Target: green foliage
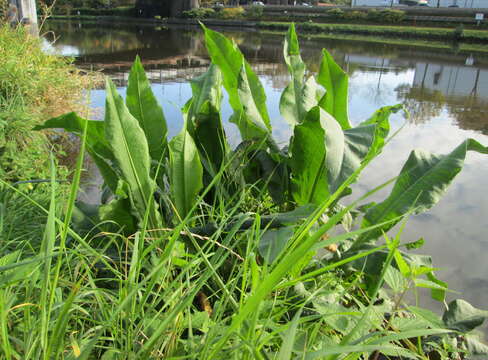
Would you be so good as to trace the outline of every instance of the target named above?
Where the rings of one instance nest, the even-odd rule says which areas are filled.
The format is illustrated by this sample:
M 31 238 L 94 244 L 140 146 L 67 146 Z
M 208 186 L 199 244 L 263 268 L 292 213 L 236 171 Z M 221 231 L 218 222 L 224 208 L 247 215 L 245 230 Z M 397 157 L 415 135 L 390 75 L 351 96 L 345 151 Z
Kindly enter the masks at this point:
M 403 21 L 405 17 L 405 12 L 398 10 L 389 9 L 379 10 L 374 9 L 368 11 L 367 15 L 367 19 L 375 22 L 386 23 L 398 23 Z
M 165 145 L 165 141 L 167 133 L 167 127 L 163 112 L 151 90 L 150 86 L 139 58 L 137 56 L 130 74 L 129 81 L 130 85 L 127 89 L 127 98 L 126 100 L 128 109 L 132 115 L 136 118 L 140 125 L 148 142 L 149 153 L 151 158 L 156 161 L 161 161 L 164 155 Z
M 453 40 L 453 29 L 445 28 L 416 27 L 410 26 L 388 25 L 382 25 L 342 24 L 314 23 L 305 22 L 297 24 L 297 29 L 304 32 L 324 34 L 332 34 L 336 33 L 368 35 L 374 36 L 382 38 L 391 37 L 406 39 L 424 39 Z M 481 30 L 464 30 L 463 41 L 469 41 L 483 43 L 488 40 L 488 32 Z M 290 26 L 290 22 L 261 22 L 257 25 L 262 28 L 286 32 Z
M 263 6 L 255 5 L 251 5 L 246 9 L 245 14 L 246 17 L 252 19 L 260 19 L 263 15 L 264 11 L 264 7 Z
M 74 145 L 68 141 L 66 135 L 58 132 L 31 132 L 32 128 L 39 123 L 68 110 L 85 112 L 87 108 L 83 91 L 91 85 L 92 77 L 83 75 L 71 64 L 71 60 L 49 54 L 43 51 L 41 39 L 30 36 L 22 27 L 13 30 L 9 26 L 0 25 L 0 57 L 4 60 L 0 61 L 0 178 L 11 183 L 19 182 L 17 188 L 39 203 L 45 205 L 49 203 L 48 189 L 45 184 L 38 181 L 49 178 L 49 153 L 52 149 L 57 153 L 58 177 L 63 182 L 68 176 L 67 165 L 72 165 L 72 158 L 67 154 L 74 151 Z M 4 188 L 0 186 L 0 196 L 6 209 L 4 230 L 0 232 L 0 237 L 5 243 L 21 239 L 28 239 L 37 244 L 42 233 L 45 215 L 20 196 L 11 194 Z M 66 184 L 61 182 L 57 193 L 60 199 L 65 196 Z
M 82 93 L 83 89 L 89 85 L 90 77 L 83 77 L 77 69 L 71 65 L 71 61 L 63 58 L 45 53 L 42 49 L 40 40 L 30 36 L 21 28 L 11 29 L 7 26 L 0 25 L 0 57 L 4 60 L 0 64 L 0 177 L 9 180 L 24 180 L 48 177 L 47 165 L 49 142 L 46 135 L 38 133 L 30 133 L 30 129 L 41 121 L 60 114 L 68 109 L 81 111 L 85 110 Z M 64 137 L 58 135 L 51 138 L 61 144 Z
M 218 13 L 219 17 L 226 20 L 237 19 L 241 19 L 245 14 L 245 12 L 244 8 L 240 7 L 234 7 L 230 8 L 225 8 L 221 9 Z
M 244 140 L 249 140 L 257 138 L 261 140 L 269 138 L 271 131 L 270 121 L 268 111 L 266 105 L 266 96 L 263 88 L 258 78 L 251 68 L 249 64 L 245 59 L 235 43 L 220 34 L 209 29 L 205 28 L 205 36 L 207 49 L 212 61 L 220 70 L 222 74 L 224 87 L 229 95 L 229 101 L 234 113 L 231 119 L 239 128 L 241 135 Z
M 307 76 L 294 27 L 286 35 L 284 57 L 292 79 L 279 104 L 294 133 L 288 145 L 280 149 L 273 139 L 262 85 L 234 42 L 215 31 L 204 28 L 206 44 L 212 63 L 207 72 L 192 81 L 192 97 L 183 109 L 185 122 L 180 133 L 168 142 L 165 121 L 138 58 L 131 71 L 126 103 L 108 80 L 105 122 L 88 121 L 72 113 L 50 120 L 38 128 L 60 127 L 79 135 L 82 147 L 66 216 L 60 221 L 55 204 L 55 174 L 51 170 L 51 201 L 44 240 L 38 252 L 44 259 L 26 256 L 19 261 L 16 252 L 0 264 L 0 271 L 19 270 L 19 276 L 0 278 L 0 315 L 9 326 L 0 327 L 3 353 L 40 354 L 45 358 L 167 358 L 190 357 L 201 359 L 238 358 L 325 359 L 387 357 L 423 358 L 457 352 L 466 344 L 453 344 L 455 329 L 470 336 L 487 314 L 460 301 L 452 304 L 442 320 L 426 310 L 406 307 L 401 300 L 410 288 L 425 287 L 431 289 L 439 301 L 443 301 L 448 286 L 434 277 L 431 259 L 402 252 L 401 234 L 409 213 L 426 211 L 438 201 L 463 165 L 468 150 L 488 154 L 488 149 L 470 138 L 444 157 L 414 150 L 401 171 L 390 194 L 381 204 L 359 207 L 363 199 L 342 204 L 364 167 L 383 150 L 390 130 L 389 115 L 402 110 L 400 105 L 381 108 L 356 127 L 349 122 L 347 111 L 348 77 L 325 50 L 318 78 Z M 105 181 L 103 205 L 74 204 L 85 147 L 98 166 Z M 221 117 L 222 87 L 226 90 L 233 111 L 232 120 L 238 127 L 243 141 L 233 150 L 227 143 Z M 18 305 L 2 294 L 4 288 L 17 293 Z M 392 239 L 384 233 L 403 220 L 401 228 Z M 472 351 L 483 352 L 482 343 L 469 337 Z M 78 219 L 92 221 L 92 228 L 82 232 Z M 13 342 L 24 331 L 25 341 Z M 384 237 L 386 244 L 378 246 L 374 243 Z M 10 184 L 0 180 L 12 192 Z
M 464 28 L 463 24 L 460 24 L 454 29 L 453 34 L 454 39 L 459 40 L 461 40 L 464 36 Z
M 345 12 L 341 9 L 337 8 L 333 8 L 327 11 L 327 15 L 328 15 L 331 17 L 338 19 L 343 19 L 345 16 Z
M 207 18 L 211 18 L 216 16 L 216 13 L 214 9 L 210 8 L 196 8 L 191 10 L 185 11 L 182 14 L 184 18 L 201 19 Z
M 105 135 L 117 167 L 119 179 L 127 189 L 132 206 L 133 212 L 137 219 L 142 222 L 148 214 L 151 229 L 159 228 L 161 224 L 159 220 L 160 215 L 157 211 L 155 202 L 152 195 L 155 190 L 155 185 L 150 173 L 151 156 L 147 139 L 143 130 L 140 126 L 142 122 L 147 129 L 157 129 L 166 128 L 159 123 L 165 120 L 161 117 L 143 117 L 141 113 L 130 114 L 128 107 L 124 103 L 120 95 L 118 95 L 114 84 L 109 79 L 106 84 L 107 94 L 105 113 Z M 136 74 L 140 71 L 137 62 L 132 70 L 132 74 Z M 134 95 L 128 93 L 127 101 Z M 135 76 L 136 82 L 142 81 Z M 139 98 L 135 101 L 144 103 Z M 136 114 L 142 116 L 136 119 Z M 132 81 L 131 87 L 136 86 Z M 150 102 L 144 102 L 148 104 L 155 105 Z M 156 156 L 163 152 L 159 151 Z M 152 123 L 157 123 L 154 127 Z
M 365 215 L 363 227 L 399 217 L 413 209 L 417 213 L 424 212 L 436 204 L 440 199 L 453 179 L 461 170 L 468 151 L 475 151 L 484 154 L 488 154 L 488 149 L 471 138 L 462 143 L 449 154 L 441 156 L 422 151 L 413 151 L 402 169 L 388 198 L 381 203 L 369 208 Z M 370 234 L 364 235 L 358 242 L 366 241 L 370 237 L 375 238 L 380 235 L 382 231 L 386 231 L 393 226 L 394 222 Z
M 317 86 L 314 77 L 305 78 L 306 65 L 301 59 L 297 36 L 294 27 L 290 27 L 284 43 L 284 54 L 285 62 L 292 78 L 290 83 L 283 92 L 280 101 L 280 111 L 283 116 L 292 126 L 299 124 L 309 110 L 316 104 Z
M 169 144 L 170 155 L 171 183 L 171 191 L 173 196 L 177 214 L 180 218 L 184 218 L 189 214 L 196 203 L 197 197 L 203 186 L 202 182 L 203 170 L 198 151 L 193 139 L 185 128 L 181 133 L 174 137 Z
M 345 13 L 343 18 L 345 19 L 352 20 L 363 20 L 368 18 L 368 13 L 363 11 L 350 11 Z

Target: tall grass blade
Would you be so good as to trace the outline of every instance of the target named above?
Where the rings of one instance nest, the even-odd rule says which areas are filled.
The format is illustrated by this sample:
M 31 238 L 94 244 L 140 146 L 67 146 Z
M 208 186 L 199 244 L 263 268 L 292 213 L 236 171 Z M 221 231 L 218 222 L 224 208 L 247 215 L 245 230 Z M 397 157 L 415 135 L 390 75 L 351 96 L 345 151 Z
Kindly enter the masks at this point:
M 40 340 L 43 351 L 43 358 L 46 360 L 50 359 L 49 348 L 49 336 L 51 312 L 50 292 L 54 292 L 56 290 L 52 287 L 51 274 L 52 255 L 55 244 L 57 232 L 56 229 L 56 179 L 55 164 L 53 155 L 51 153 L 51 196 L 48 216 L 41 248 L 43 254 L 46 258 L 43 269 L 40 297 L 41 317 Z

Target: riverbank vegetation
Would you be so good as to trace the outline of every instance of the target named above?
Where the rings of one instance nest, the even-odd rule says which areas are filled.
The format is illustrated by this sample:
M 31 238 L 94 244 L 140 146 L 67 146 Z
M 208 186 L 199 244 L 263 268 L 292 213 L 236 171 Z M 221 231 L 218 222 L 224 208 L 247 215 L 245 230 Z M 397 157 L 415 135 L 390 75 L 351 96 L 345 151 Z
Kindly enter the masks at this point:
M 322 23 L 310 21 L 297 22 L 297 28 L 304 34 L 318 34 L 322 35 L 345 34 L 408 40 L 426 40 L 455 42 L 461 44 L 484 44 L 488 42 L 488 30 L 472 29 L 460 25 L 441 27 L 395 25 L 390 24 L 386 25 L 372 24 L 335 22 L 327 23 Z M 88 22 L 92 21 L 99 22 L 131 22 L 143 24 L 166 25 L 176 24 L 191 25 L 198 25 L 198 20 L 209 26 L 221 26 L 243 28 L 257 28 L 267 30 L 286 31 L 292 22 L 289 17 L 276 21 L 266 21 L 252 17 L 246 18 L 247 11 L 237 8 L 229 8 L 216 15 L 212 9 L 199 9 L 185 13 L 183 19 L 167 19 L 158 17 L 150 19 L 116 16 L 105 16 L 83 15 L 86 13 L 81 11 L 79 15 L 54 15 L 51 19 L 64 20 L 78 20 Z
M 371 160 L 387 148 L 390 135 L 389 116 L 394 113 L 406 113 L 401 105 L 384 106 L 355 127 L 348 121 L 348 77 L 324 49 L 318 77 L 308 76 L 293 25 L 286 35 L 284 56 L 292 80 L 281 95 L 280 112 L 294 132 L 289 144 L 281 147 L 274 141 L 263 86 L 236 45 L 224 36 L 205 27 L 205 42 L 212 62 L 207 72 L 191 82 L 192 96 L 182 110 L 185 121 L 181 133 L 168 140 L 166 120 L 138 58 L 132 67 L 125 101 L 118 93 L 113 83 L 107 79 L 105 121 L 93 121 L 73 112 L 48 120 L 36 130 L 62 128 L 80 137 L 80 149 L 64 211 L 59 211 L 57 196 L 57 167 L 50 157 L 50 205 L 31 204 L 47 215 L 42 242 L 22 239 L 14 244 L 15 251 L 4 251 L 0 260 L 0 347 L 6 359 L 42 358 L 47 359 L 338 359 L 463 359 L 486 355 L 486 348 L 475 331 L 488 314 L 459 299 L 451 302 L 442 316 L 404 302 L 405 294 L 427 288 L 443 308 L 449 285 L 437 279 L 430 257 L 412 253 L 424 243 L 401 238 L 410 214 L 425 212 L 436 204 L 461 169 L 469 152 L 488 153 L 488 148 L 469 138 L 450 153 L 440 156 L 415 149 L 399 174 L 367 193 L 350 200 L 351 186 Z M 101 204 L 93 205 L 76 202 L 84 160 L 89 154 L 103 176 Z M 234 113 L 230 119 L 238 128 L 243 142 L 234 149 L 229 145 L 222 123 L 223 88 Z M 368 203 L 368 196 L 393 183 L 390 194 L 381 204 Z M 1 178 L 0 182 L 6 190 L 31 202 L 29 196 Z
M 310 23 L 301 23 L 296 26 L 305 33 L 314 33 L 331 34 L 336 33 L 366 35 L 388 37 L 393 37 L 407 39 L 422 39 L 445 40 L 451 40 L 466 42 L 488 42 L 488 31 L 478 30 L 469 30 L 456 28 L 452 29 L 446 28 L 432 28 L 401 26 L 373 25 L 369 26 L 365 26 L 354 24 L 325 24 L 309 22 Z M 262 23 L 258 23 L 261 28 L 272 29 L 284 31 L 289 25 L 289 23 L 283 22 L 266 22 Z
M 87 104 L 82 101 L 85 97 L 83 91 L 89 86 L 90 78 L 82 75 L 71 63 L 69 59 L 47 54 L 43 49 L 43 43 L 41 39 L 31 36 L 21 27 L 14 29 L 0 23 L 0 108 L 0 178 L 27 191 L 38 201 L 46 205 L 49 198 L 48 186 L 36 183 L 40 180 L 49 178 L 49 152 L 54 151 L 60 164 L 68 164 L 69 160 L 66 151 L 72 147 L 64 135 L 45 132 L 33 132 L 32 128 L 45 120 L 63 113 L 68 109 L 86 114 Z M 15 196 L 9 200 L 11 204 L 22 216 L 15 215 L 11 212 L 2 212 L 4 224 L 2 241 L 6 241 L 11 238 L 23 237 L 34 238 L 42 234 L 42 224 L 33 220 L 44 217 L 19 197 Z M 0 186 L 0 206 L 5 205 L 8 196 L 3 193 L 4 187 Z M 60 166 L 58 177 L 65 180 L 68 174 L 67 169 Z

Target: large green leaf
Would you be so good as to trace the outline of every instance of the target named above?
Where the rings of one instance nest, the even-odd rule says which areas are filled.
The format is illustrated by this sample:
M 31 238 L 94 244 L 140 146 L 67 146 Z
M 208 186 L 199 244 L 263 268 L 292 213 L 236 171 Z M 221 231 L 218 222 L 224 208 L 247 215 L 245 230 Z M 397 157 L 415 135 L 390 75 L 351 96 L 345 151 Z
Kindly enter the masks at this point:
M 126 103 L 130 112 L 138 121 L 146 137 L 148 144 L 150 154 L 152 159 L 156 161 L 160 161 L 164 155 L 166 146 L 167 127 L 163 112 L 154 95 L 138 55 L 130 71 L 127 92 Z
M 337 121 L 329 116 L 323 116 L 322 126 L 325 128 L 325 139 L 327 155 L 326 158 L 326 165 L 328 177 L 329 189 L 330 193 L 334 193 L 342 184 L 348 178 L 360 167 L 362 162 L 368 154 L 374 139 L 376 130 L 376 125 L 365 125 L 352 128 L 343 131 Z
M 334 60 L 330 54 L 324 49 L 323 52 L 323 56 L 318 75 L 317 82 L 326 89 L 326 93 L 320 102 L 321 106 L 338 121 L 343 129 L 349 129 L 351 126 L 348 119 L 348 76 Z
M 217 111 L 220 111 L 222 96 L 222 88 L 223 82 L 222 75 L 218 67 L 213 62 L 205 73 L 191 80 L 192 94 L 191 104 L 188 109 L 186 109 L 187 118 L 197 124 L 200 110 L 208 101 Z
M 43 124 L 35 127 L 34 130 L 61 128 L 78 136 L 81 136 L 83 131 L 85 122 L 88 122 L 87 128 L 86 143 L 87 150 L 93 160 L 97 166 L 105 182 L 110 189 L 115 192 L 117 187 L 118 177 L 115 171 L 114 166 L 115 159 L 109 144 L 105 136 L 105 122 L 89 120 L 79 117 L 76 113 L 72 112 L 48 120 Z
M 443 315 L 442 320 L 448 328 L 465 333 L 469 332 L 482 325 L 485 319 L 488 318 L 488 311 L 481 310 L 474 307 L 466 301 L 459 299 L 450 302 L 447 311 Z
M 229 147 L 227 143 L 221 120 L 220 113 L 222 94 L 222 76 L 217 66 L 212 63 L 206 73 L 192 80 L 191 84 L 193 95 L 189 103 L 183 110 L 186 116 L 186 127 L 192 137 L 194 138 L 201 155 L 211 167 L 211 173 L 218 171 L 222 165 Z
M 473 139 L 467 139 L 447 155 L 437 155 L 419 150 L 413 151 L 404 165 L 388 198 L 382 202 L 368 209 L 364 218 L 362 228 L 397 218 L 415 209 L 415 213 L 420 213 L 429 209 L 438 202 L 454 178 L 462 169 L 467 151 L 474 151 L 488 155 L 488 149 Z M 354 246 L 358 245 L 381 235 L 383 231 L 388 231 L 396 222 L 392 222 L 386 225 L 359 237 Z
M 71 112 L 66 114 L 47 120 L 44 124 L 34 127 L 34 130 L 61 128 L 69 132 L 71 132 L 77 135 L 81 135 L 83 131 L 86 121 L 88 121 L 87 130 L 87 141 L 95 142 L 96 141 L 107 144 L 105 137 L 104 126 L 104 122 L 102 121 L 87 120 L 78 116 L 75 112 Z
M 284 44 L 284 56 L 291 78 L 290 84 L 286 87 L 281 96 L 280 103 L 280 111 L 283 117 L 293 126 L 302 122 L 308 112 L 313 106 L 317 105 L 316 92 L 317 94 L 317 88 L 315 80 L 312 75 L 306 82 L 305 79 L 306 66 L 300 55 L 300 50 L 294 24 L 292 24 L 289 29 Z
M 203 170 L 197 148 L 192 138 L 185 128 L 180 133 L 171 140 L 169 144 L 170 162 L 170 183 L 173 200 L 177 211 L 180 217 L 183 218 L 188 214 L 195 203 L 199 192 L 203 186 L 202 182 Z
M 320 122 L 330 117 L 324 110 L 317 106 L 310 110 L 302 124 L 295 126 L 294 133 L 290 147 L 291 157 L 290 163 L 292 172 L 292 194 L 295 200 L 299 205 L 303 205 L 312 203 L 318 205 L 322 203 L 329 195 L 327 177 L 326 160 L 325 132 Z
M 129 190 L 129 195 L 133 208 L 134 214 L 141 222 L 145 217 L 146 211 L 149 211 L 149 226 L 154 229 L 160 227 L 161 222 L 153 196 L 155 189 L 155 183 L 150 176 L 150 159 L 147 140 L 137 120 L 132 116 L 111 80 L 107 79 L 106 89 L 107 95 L 106 99 L 105 130 L 106 136 L 115 158 L 122 179 L 128 184 Z
M 266 105 L 266 96 L 263 88 L 258 78 L 254 73 L 248 63 L 245 61 L 238 76 L 238 87 L 237 95 L 241 103 L 242 109 L 234 114 L 232 121 L 236 123 L 240 130 L 243 139 L 260 138 L 270 136 L 271 125 Z
M 271 125 L 266 105 L 266 96 L 263 87 L 255 73 L 252 70 L 235 43 L 221 34 L 204 27 L 206 45 L 211 59 L 214 64 L 218 66 L 222 73 L 224 86 L 229 96 L 229 101 L 234 111 L 231 121 L 235 122 L 239 128 L 242 136 L 244 140 L 256 137 L 261 138 L 270 136 Z

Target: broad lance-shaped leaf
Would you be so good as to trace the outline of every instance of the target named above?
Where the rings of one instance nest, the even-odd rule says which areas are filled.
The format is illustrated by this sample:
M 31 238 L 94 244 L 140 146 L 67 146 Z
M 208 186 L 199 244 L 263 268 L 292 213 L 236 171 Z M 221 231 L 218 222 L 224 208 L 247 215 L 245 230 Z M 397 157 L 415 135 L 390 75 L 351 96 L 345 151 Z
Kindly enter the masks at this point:
M 214 64 L 218 66 L 222 73 L 224 86 L 229 96 L 229 101 L 234 111 L 231 121 L 237 124 L 241 132 L 241 136 L 246 140 L 255 137 L 261 138 L 266 137 L 270 137 L 271 128 L 269 116 L 266 105 L 266 98 L 264 90 L 258 78 L 252 70 L 235 43 L 221 34 L 204 27 L 206 45 L 211 59 Z
M 192 138 L 186 129 L 184 129 L 170 141 L 169 146 L 170 162 L 171 192 L 176 209 L 181 219 L 187 216 L 197 199 L 197 195 L 203 186 L 202 182 L 203 170 L 197 148 Z
M 348 117 L 348 76 L 334 60 L 332 56 L 324 49 L 323 52 L 323 56 L 318 75 L 317 82 L 326 89 L 326 93 L 320 101 L 320 106 L 322 107 L 338 121 L 344 130 L 351 128 Z
M 210 173 L 214 173 L 219 170 L 224 160 L 229 147 L 227 143 L 221 120 L 220 113 L 222 94 L 222 76 L 217 66 L 212 63 L 206 73 L 192 80 L 191 84 L 193 94 L 192 98 L 183 110 L 186 120 L 186 127 L 191 136 L 194 138 L 201 156 L 207 160 L 207 164 L 211 166 Z
M 148 225 L 152 229 L 160 228 L 161 224 L 161 219 L 153 196 L 155 189 L 155 184 L 153 180 L 150 176 L 150 159 L 147 140 L 137 120 L 132 116 L 111 80 L 107 78 L 106 89 L 106 94 L 105 133 L 115 158 L 121 177 L 129 186 L 129 197 L 133 205 L 135 215 L 141 222 L 145 217 L 146 211 L 149 211 Z
M 290 147 L 291 157 L 290 164 L 292 172 L 292 194 L 296 202 L 300 205 L 310 204 L 311 203 L 319 205 L 329 196 L 326 166 L 326 157 L 325 132 L 321 124 L 321 119 L 330 117 L 324 110 L 316 106 L 310 110 L 302 124 L 295 126 L 294 133 Z
M 302 122 L 308 112 L 313 106 L 317 105 L 316 92 L 317 94 L 317 86 L 315 80 L 312 75 L 306 82 L 305 79 L 306 66 L 300 55 L 300 50 L 294 24 L 292 24 L 289 29 L 284 44 L 284 58 L 291 76 L 291 83 L 286 87 L 281 96 L 280 103 L 280 111 L 283 117 L 289 124 L 293 126 Z
M 376 125 L 366 125 L 348 129 L 343 131 L 339 123 L 333 118 L 329 116 L 323 116 L 322 125 L 325 129 L 326 159 L 326 166 L 330 193 L 334 193 L 342 184 L 346 180 L 360 167 L 363 160 L 365 159 L 369 152 L 375 136 Z
M 260 82 L 256 75 L 253 73 L 249 64 L 245 62 L 238 77 L 238 84 L 237 95 L 241 102 L 242 109 L 236 112 L 231 120 L 236 123 L 239 128 L 241 135 L 244 140 L 255 138 L 270 137 L 270 121 L 267 113 L 266 102 L 266 98 Z
M 97 166 L 106 184 L 114 194 L 116 192 L 118 177 L 113 167 L 115 159 L 111 149 L 105 137 L 105 125 L 103 121 L 97 121 L 89 120 L 79 117 L 76 113 L 72 112 L 48 120 L 42 125 L 36 126 L 34 130 L 50 129 L 55 128 L 61 128 L 78 136 L 81 136 L 83 131 L 85 122 L 88 120 L 86 142 L 87 150 L 93 160 Z
M 329 187 L 329 191 L 333 193 L 361 166 L 362 162 L 376 156 L 381 152 L 390 129 L 389 118 L 391 114 L 403 109 L 403 105 L 397 105 L 384 107 L 375 112 L 371 118 L 365 121 L 356 127 L 347 129 L 343 131 L 337 121 L 328 117 L 324 125 L 326 132 L 327 164 Z
M 415 209 L 415 213 L 421 213 L 429 209 L 437 203 L 445 192 L 452 181 L 462 168 L 468 151 L 474 151 L 488 155 L 488 149 L 473 139 L 467 139 L 447 155 L 436 155 L 420 150 L 413 151 L 404 165 L 388 198 L 382 202 L 370 208 L 363 219 L 362 228 L 397 218 Z M 370 240 L 375 239 L 394 226 L 393 222 L 378 229 L 365 233 L 356 240 L 354 248 Z
M 131 114 L 138 120 L 139 124 L 144 132 L 148 145 L 150 154 L 152 159 L 159 162 L 164 155 L 166 147 L 167 126 L 162 109 L 155 98 L 141 62 L 138 55 L 130 71 L 127 91 L 126 104 Z
M 222 96 L 222 83 L 223 85 L 222 75 L 218 67 L 213 62 L 205 73 L 191 80 L 192 96 L 191 103 L 186 112 L 189 119 L 193 122 L 198 122 L 198 117 L 200 110 L 207 101 L 217 110 L 220 112 Z
M 317 106 L 310 110 L 304 123 L 296 126 L 291 146 L 292 158 L 291 162 L 293 177 L 292 192 L 296 201 L 300 204 L 312 203 L 319 204 L 338 189 L 344 181 L 356 171 L 368 154 L 375 135 L 376 125 L 365 125 L 343 131 L 337 121 L 321 108 Z

